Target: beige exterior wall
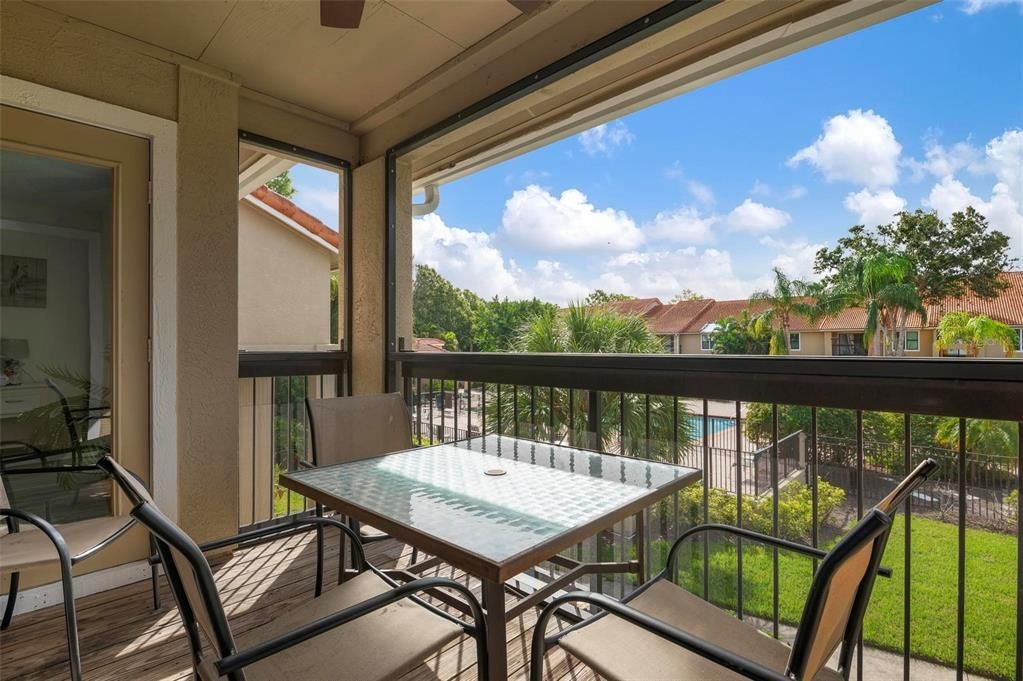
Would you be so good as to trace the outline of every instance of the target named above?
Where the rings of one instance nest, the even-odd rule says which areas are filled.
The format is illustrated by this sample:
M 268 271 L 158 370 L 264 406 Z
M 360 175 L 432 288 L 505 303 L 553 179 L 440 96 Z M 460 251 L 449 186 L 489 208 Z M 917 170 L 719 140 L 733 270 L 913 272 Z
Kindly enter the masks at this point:
M 259 208 L 242 201 L 238 203 L 238 348 L 243 349 L 285 349 L 280 346 L 300 346 L 293 349 L 315 349 L 330 342 L 330 274 L 336 255 L 320 244 L 302 235 Z
M 807 356 L 821 356 L 825 354 L 825 333 L 818 331 L 800 331 L 800 351 L 791 353 L 794 355 Z M 827 353 L 830 353 L 830 339 L 828 339 Z
M 708 351 L 702 351 L 700 341 L 701 334 L 697 333 L 679 334 L 679 345 L 681 354 L 712 354 Z

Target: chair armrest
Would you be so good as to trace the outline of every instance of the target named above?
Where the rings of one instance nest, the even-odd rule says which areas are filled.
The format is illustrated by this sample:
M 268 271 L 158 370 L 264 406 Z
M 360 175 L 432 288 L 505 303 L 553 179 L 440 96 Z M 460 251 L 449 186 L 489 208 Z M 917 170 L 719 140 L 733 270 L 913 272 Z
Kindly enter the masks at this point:
M 31 468 L 24 468 L 8 469 L 3 472 L 3 476 L 53 473 L 84 472 L 96 472 L 106 474 L 102 469 L 95 465 L 59 465 L 57 466 L 47 466 Z
M 542 681 L 542 676 L 546 626 L 550 618 L 561 605 L 572 602 L 585 602 L 597 607 L 611 615 L 622 619 L 702 657 L 755 681 L 792 681 L 788 677 L 711 642 L 674 627 L 616 600 L 603 595 L 586 592 L 571 592 L 554 599 L 543 609 L 534 628 L 530 666 L 530 681 Z
M 69 572 L 71 566 L 69 550 L 63 537 L 57 529 L 49 522 L 37 515 L 29 512 L 11 508 L 0 508 L 0 517 L 15 518 L 20 521 L 26 522 L 39 528 L 50 540 L 56 549 L 61 563 L 66 563 L 65 567 Z
M 362 543 L 358 534 L 345 524 L 333 518 L 326 518 L 315 516 L 293 517 L 290 522 L 244 532 L 227 537 L 199 544 L 200 551 L 206 552 L 263 538 L 278 535 L 296 530 L 305 526 L 330 526 L 338 528 L 352 543 L 357 568 L 362 570 L 367 563 Z M 148 560 L 151 565 L 161 564 L 159 554 L 151 555 Z
M 829 552 L 780 538 L 729 525 L 719 524 L 704 524 L 693 527 L 684 532 L 676 539 L 669 552 L 665 572 L 670 575 L 674 575 L 675 562 L 677 551 L 685 540 L 697 534 L 712 531 L 727 533 L 801 554 L 816 559 L 823 559 Z M 877 570 L 879 575 L 885 577 L 892 577 L 891 568 L 881 567 Z
M 215 663 L 220 676 L 226 676 L 254 663 L 320 635 L 351 621 L 418 593 L 438 588 L 450 588 L 465 597 L 472 612 L 474 625 L 462 625 L 477 639 L 485 640 L 486 635 L 482 607 L 469 588 L 451 579 L 437 577 L 418 579 L 371 598 L 281 635 L 225 657 Z
M 304 460 L 298 460 L 298 467 L 302 469 L 307 469 L 305 470 L 317 468 L 317 466 L 311 462 Z

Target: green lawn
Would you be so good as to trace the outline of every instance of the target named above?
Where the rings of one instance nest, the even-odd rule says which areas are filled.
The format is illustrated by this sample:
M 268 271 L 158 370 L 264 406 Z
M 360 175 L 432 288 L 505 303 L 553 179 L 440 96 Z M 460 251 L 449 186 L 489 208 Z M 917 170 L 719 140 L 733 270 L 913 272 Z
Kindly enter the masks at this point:
M 1013 536 L 969 528 L 966 533 L 965 670 L 1001 680 L 1014 677 L 1016 555 L 1017 539 Z M 954 667 L 956 655 L 957 560 L 957 526 L 923 518 L 912 518 L 911 648 L 913 655 Z M 864 624 L 864 638 L 870 645 L 902 653 L 903 633 L 904 518 L 897 517 L 882 564 L 894 569 L 893 579 L 878 578 Z M 768 618 L 772 617 L 772 555 L 769 550 L 755 549 L 745 543 L 743 555 L 744 612 Z M 779 555 L 779 620 L 792 624 L 798 623 L 812 575 L 811 560 L 781 551 Z M 710 570 L 711 598 L 720 605 L 735 610 L 736 594 L 736 553 L 733 545 L 715 541 Z M 701 595 L 703 586 L 701 544 L 695 542 L 691 556 L 691 569 L 680 576 L 683 585 Z M 682 551 L 679 564 L 684 564 L 686 551 Z

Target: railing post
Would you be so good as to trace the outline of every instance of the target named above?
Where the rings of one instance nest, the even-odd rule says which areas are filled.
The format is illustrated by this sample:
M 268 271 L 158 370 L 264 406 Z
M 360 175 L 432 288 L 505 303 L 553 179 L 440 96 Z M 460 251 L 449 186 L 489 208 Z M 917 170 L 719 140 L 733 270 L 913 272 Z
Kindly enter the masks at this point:
M 592 390 L 588 392 L 588 408 L 587 431 L 592 439 L 592 448 L 598 451 L 603 451 L 601 432 L 601 395 L 599 391 Z

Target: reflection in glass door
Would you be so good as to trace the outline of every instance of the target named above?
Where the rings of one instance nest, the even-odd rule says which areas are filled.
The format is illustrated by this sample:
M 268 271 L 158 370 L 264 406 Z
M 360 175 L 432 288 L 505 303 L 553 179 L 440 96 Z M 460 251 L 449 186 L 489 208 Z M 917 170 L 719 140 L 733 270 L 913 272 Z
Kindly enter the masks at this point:
M 148 478 L 148 368 L 146 352 L 148 333 L 148 141 L 139 138 L 3 106 L 0 166 L 0 475 L 11 505 L 59 523 L 125 512 L 107 479 L 97 472 L 68 471 L 24 474 L 24 470 L 89 465 L 108 452 Z

